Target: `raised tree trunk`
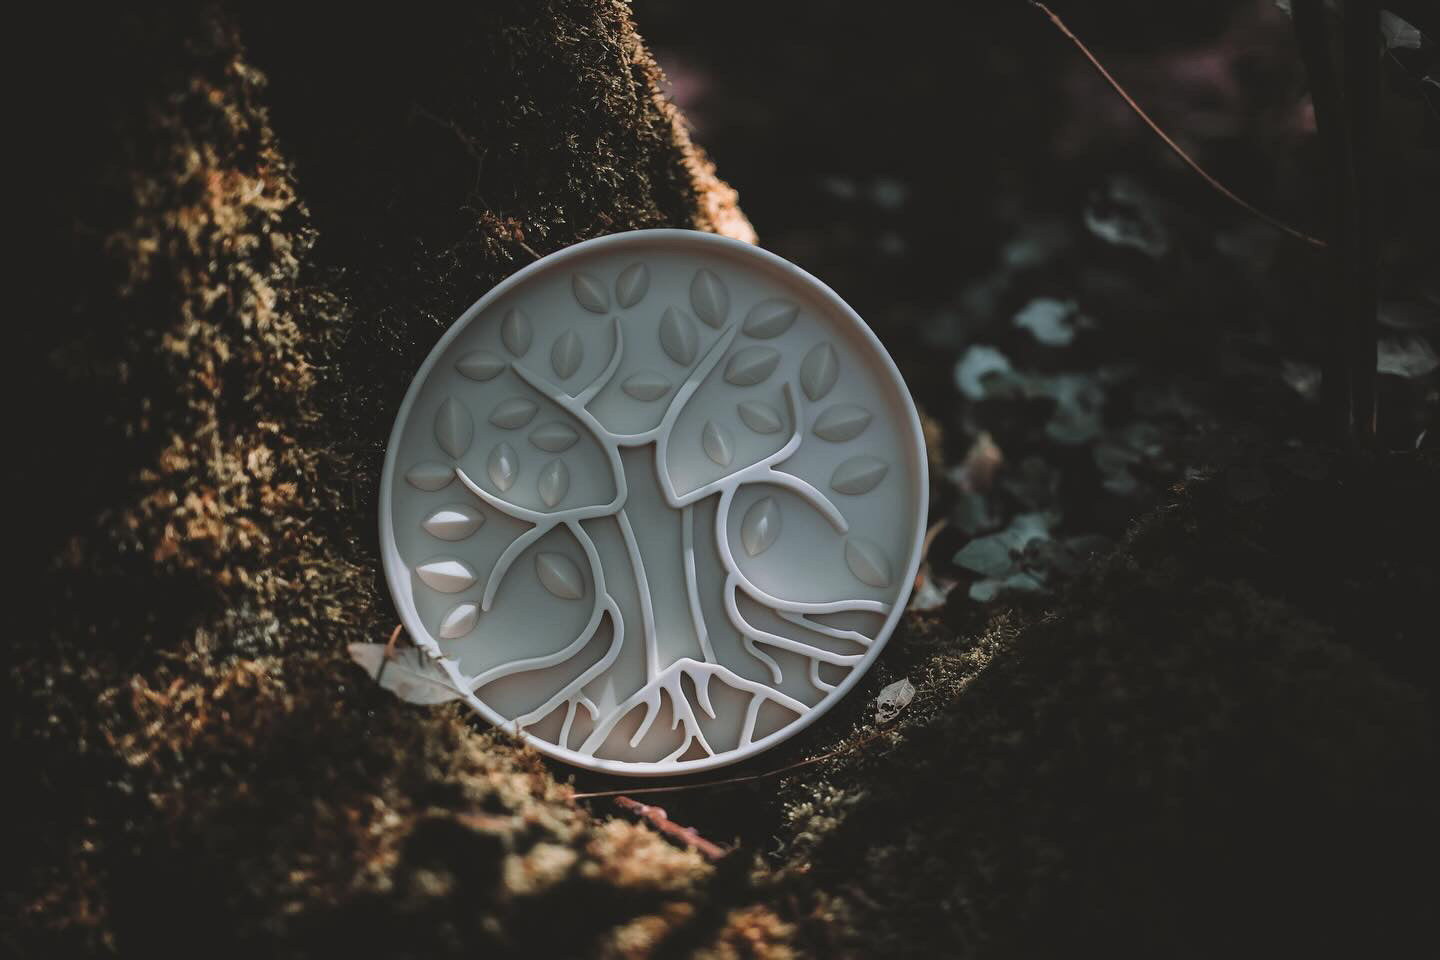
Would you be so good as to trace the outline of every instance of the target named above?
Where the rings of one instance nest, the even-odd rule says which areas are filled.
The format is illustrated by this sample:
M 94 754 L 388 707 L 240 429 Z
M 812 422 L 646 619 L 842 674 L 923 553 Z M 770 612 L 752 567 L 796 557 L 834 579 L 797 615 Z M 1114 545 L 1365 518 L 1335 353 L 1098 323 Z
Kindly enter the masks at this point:
M 24 324 L 36 343 L 11 382 L 18 470 L 21 619 L 10 646 L 10 733 L 23 774 L 11 774 L 6 834 L 5 944 L 36 956 L 104 947 L 163 955 L 193 950 L 379 955 L 523 950 L 531 956 L 587 954 L 641 937 L 657 943 L 680 927 L 697 942 L 729 936 L 724 914 L 705 907 L 706 864 L 639 827 L 589 820 L 531 756 L 468 726 L 459 710 L 417 711 L 376 690 L 344 659 L 347 642 L 384 640 L 396 618 L 378 584 L 373 516 L 383 441 L 408 380 L 442 328 L 497 281 L 536 256 L 597 234 L 650 226 L 694 227 L 754 240 L 748 223 L 660 90 L 660 75 L 619 2 L 512 0 L 412 20 L 392 9 L 318 14 L 261 4 L 160 15 L 109 12 L 28 25 L 36 77 L 51 77 L 30 128 L 43 161 L 26 182 L 53 216 L 35 245 L 64 271 L 44 314 Z

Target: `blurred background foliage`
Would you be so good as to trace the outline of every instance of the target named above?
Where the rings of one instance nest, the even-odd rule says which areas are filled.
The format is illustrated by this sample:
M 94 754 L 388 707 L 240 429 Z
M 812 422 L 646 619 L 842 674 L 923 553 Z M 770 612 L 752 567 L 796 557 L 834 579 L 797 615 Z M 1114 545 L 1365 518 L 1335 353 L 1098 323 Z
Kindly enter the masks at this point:
M 867 318 L 894 354 L 944 443 L 936 502 L 949 507 L 939 549 L 960 559 L 944 576 L 975 584 L 974 597 L 993 598 L 997 582 L 1028 590 L 1074 566 L 1074 554 L 1115 536 L 1170 483 L 1204 471 L 1226 473 L 1239 499 L 1263 495 L 1275 459 L 1310 462 L 1326 444 L 1318 387 L 1330 295 L 1320 254 L 1233 206 L 1176 159 L 1037 8 L 1025 2 L 863 5 L 734 3 L 723 14 L 641 0 L 636 13 L 669 77 L 672 92 L 740 197 L 764 244 L 827 280 Z M 1052 7 L 1142 105 L 1204 168 L 1250 203 L 1311 235 L 1325 234 L 1329 207 L 1325 163 L 1287 6 L 1267 0 L 1079 3 L 1059 1 Z M 1385 15 L 1379 444 L 1396 451 L 1435 443 L 1440 392 L 1435 349 L 1440 338 L 1440 76 L 1434 43 L 1407 20 Z M 1021 546 L 1057 537 L 1028 565 L 1001 560 L 999 546 Z M 976 537 L 999 534 L 966 555 L 956 553 Z

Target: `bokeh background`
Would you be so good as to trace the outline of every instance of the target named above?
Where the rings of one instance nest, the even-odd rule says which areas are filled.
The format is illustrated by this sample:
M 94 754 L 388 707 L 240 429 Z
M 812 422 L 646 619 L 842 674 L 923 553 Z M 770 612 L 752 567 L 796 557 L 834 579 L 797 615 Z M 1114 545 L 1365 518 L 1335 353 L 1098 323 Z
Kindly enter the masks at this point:
M 1227 471 L 1240 498 L 1268 489 L 1264 459 L 1323 437 L 1317 384 L 1328 302 L 1324 262 L 1313 249 L 1266 225 L 1222 197 L 1169 151 L 1038 8 L 1026 2 L 845 4 L 728 3 L 724 11 L 642 0 L 635 11 L 681 105 L 768 247 L 808 268 L 848 298 L 884 339 L 943 438 L 944 489 L 934 500 L 954 507 L 941 546 L 1001 528 L 1013 516 L 1040 511 L 1051 534 L 1114 537 L 1169 484 L 1203 470 Z M 1162 127 L 1215 177 L 1253 205 L 1311 235 L 1326 232 L 1329 195 L 1306 82 L 1288 12 L 1273 1 L 1058 3 L 1052 7 Z M 1406 449 L 1437 440 L 1436 337 L 1440 330 L 1440 248 L 1437 244 L 1440 96 L 1429 48 L 1397 21 L 1387 20 L 1382 156 L 1385 169 L 1379 432 L 1384 448 Z M 965 455 L 1004 460 L 997 487 L 966 473 Z

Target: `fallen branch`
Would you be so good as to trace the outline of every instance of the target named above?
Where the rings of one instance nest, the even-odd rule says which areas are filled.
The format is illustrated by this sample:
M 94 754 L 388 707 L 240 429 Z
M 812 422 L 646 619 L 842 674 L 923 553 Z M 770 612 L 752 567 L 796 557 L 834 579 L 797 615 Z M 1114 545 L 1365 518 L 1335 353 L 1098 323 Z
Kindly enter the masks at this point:
M 1031 4 L 1045 14 L 1051 21 L 1077 48 L 1142 121 L 1188 166 L 1218 192 L 1246 211 L 1289 236 L 1319 248 L 1326 248 L 1326 241 L 1306 233 L 1262 211 L 1239 196 L 1203 168 L 1159 126 L 1109 72 L 1086 46 L 1050 8 L 1038 0 L 1028 0 Z
M 681 826 L 670 820 L 663 808 L 648 805 L 634 800 L 627 796 L 621 795 L 615 797 L 615 803 L 624 809 L 646 820 L 663 834 L 675 839 L 696 850 L 708 859 L 713 861 L 721 859 L 728 854 L 729 850 L 710 841 L 699 834 L 694 828 Z

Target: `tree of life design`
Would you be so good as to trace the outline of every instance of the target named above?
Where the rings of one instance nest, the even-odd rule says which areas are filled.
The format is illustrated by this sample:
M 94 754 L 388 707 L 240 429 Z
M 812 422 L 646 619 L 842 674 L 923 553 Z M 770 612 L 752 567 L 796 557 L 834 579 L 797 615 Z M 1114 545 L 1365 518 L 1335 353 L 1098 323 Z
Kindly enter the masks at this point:
M 413 405 L 396 467 L 412 519 L 396 510 L 397 539 L 425 631 L 417 640 L 471 704 L 573 763 L 650 772 L 708 767 L 761 749 L 832 698 L 868 655 L 908 592 L 904 563 L 918 529 L 908 432 L 873 422 L 886 415 L 885 384 L 817 306 L 722 267 L 661 260 L 654 271 L 646 260 L 589 263 L 559 272 L 527 299 L 523 285 L 446 350 Z

